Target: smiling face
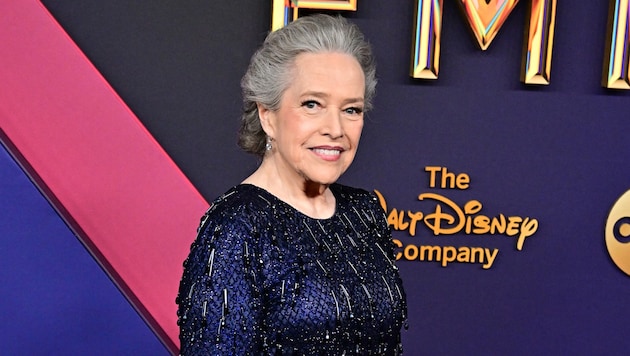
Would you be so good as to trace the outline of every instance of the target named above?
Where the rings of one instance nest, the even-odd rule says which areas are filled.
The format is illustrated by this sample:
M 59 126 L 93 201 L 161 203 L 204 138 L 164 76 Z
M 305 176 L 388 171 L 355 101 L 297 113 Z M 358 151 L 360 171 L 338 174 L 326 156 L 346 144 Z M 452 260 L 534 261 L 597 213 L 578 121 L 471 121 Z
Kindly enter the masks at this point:
M 264 160 L 273 165 L 283 184 L 317 184 L 328 185 L 336 181 L 346 170 L 354 159 L 362 131 L 365 83 L 363 72 L 358 62 L 351 56 L 344 53 L 325 53 L 304 53 L 297 56 L 291 74 L 291 83 L 282 96 L 278 110 L 272 111 L 259 105 L 261 123 L 268 136 L 273 139 L 271 152 L 267 153 Z

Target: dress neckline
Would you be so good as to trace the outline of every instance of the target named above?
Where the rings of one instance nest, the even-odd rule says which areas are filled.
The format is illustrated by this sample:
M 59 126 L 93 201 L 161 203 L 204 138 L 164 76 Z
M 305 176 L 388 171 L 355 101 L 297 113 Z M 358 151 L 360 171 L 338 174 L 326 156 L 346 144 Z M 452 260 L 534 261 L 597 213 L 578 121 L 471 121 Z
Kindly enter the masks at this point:
M 279 204 L 283 206 L 287 209 L 307 219 L 315 221 L 328 221 L 335 218 L 338 214 L 340 210 L 340 195 L 337 189 L 337 185 L 338 184 L 334 183 L 328 186 L 335 199 L 335 208 L 333 213 L 330 217 L 324 218 L 315 218 L 301 211 L 293 206 L 262 187 L 249 183 L 241 183 L 234 188 L 242 187 L 246 187 L 255 190 L 264 195 L 275 203 Z

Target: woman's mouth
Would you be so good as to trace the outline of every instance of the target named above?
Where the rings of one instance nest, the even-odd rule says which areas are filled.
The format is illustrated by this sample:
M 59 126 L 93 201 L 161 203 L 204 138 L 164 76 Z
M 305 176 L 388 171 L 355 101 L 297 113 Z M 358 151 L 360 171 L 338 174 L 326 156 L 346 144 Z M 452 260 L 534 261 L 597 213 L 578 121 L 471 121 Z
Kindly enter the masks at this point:
M 341 148 L 318 147 L 317 147 L 311 149 L 311 151 L 317 155 L 319 157 L 325 160 L 334 161 L 338 159 L 344 150 Z

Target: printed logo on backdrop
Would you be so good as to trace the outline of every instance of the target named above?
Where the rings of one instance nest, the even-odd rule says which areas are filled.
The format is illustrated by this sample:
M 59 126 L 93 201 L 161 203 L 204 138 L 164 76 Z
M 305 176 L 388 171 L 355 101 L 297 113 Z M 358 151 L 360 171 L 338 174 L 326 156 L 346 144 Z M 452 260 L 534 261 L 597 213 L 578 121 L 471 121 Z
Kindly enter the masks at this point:
M 626 274 L 630 275 L 630 190 L 627 190 L 617 201 L 613 206 L 608 216 L 605 228 L 605 240 L 607 249 L 611 258 L 618 268 L 622 270 Z
M 530 0 L 525 21 L 521 71 L 521 82 L 530 85 L 548 85 L 550 81 L 552 56 L 556 17 L 556 0 Z M 410 75 L 415 78 L 434 80 L 438 78 L 442 35 L 443 0 L 414 0 L 415 12 L 413 30 L 409 35 L 412 39 Z M 630 82 L 630 0 L 609 0 L 609 11 L 604 60 L 601 84 L 605 88 L 630 90 Z M 490 0 L 478 1 L 456 0 L 467 23 L 481 50 L 486 50 L 520 0 Z M 272 0 L 272 18 L 271 29 L 276 30 L 299 18 L 299 9 L 331 10 L 336 11 L 357 11 L 358 0 Z M 391 1 L 392 6 L 401 6 L 402 2 Z M 603 7 L 607 5 L 601 1 Z
M 419 208 L 412 210 L 400 209 L 392 206 L 380 191 L 375 191 L 381 205 L 386 213 L 388 222 L 394 233 L 394 243 L 396 247 L 396 260 L 402 260 L 439 263 L 444 268 L 456 263 L 478 264 L 484 269 L 491 269 L 500 252 L 498 247 L 476 246 L 469 246 L 464 243 L 479 243 L 478 237 L 490 237 L 483 240 L 486 245 L 497 239 L 509 239 L 515 250 L 521 251 L 525 248 L 528 239 L 535 234 L 539 226 L 538 219 L 527 216 L 521 216 L 499 212 L 484 212 L 483 202 L 476 199 L 472 199 L 461 203 L 449 198 L 447 192 L 467 190 L 471 184 L 470 176 L 465 173 L 451 173 L 446 167 L 428 166 L 424 169 L 429 182 L 429 189 L 438 191 L 420 192 L 417 198 Z M 457 247 L 451 244 L 452 239 L 448 239 L 449 243 L 421 243 L 429 236 L 452 236 L 456 235 Z M 401 233 L 413 238 L 413 243 L 405 243 L 396 236 Z

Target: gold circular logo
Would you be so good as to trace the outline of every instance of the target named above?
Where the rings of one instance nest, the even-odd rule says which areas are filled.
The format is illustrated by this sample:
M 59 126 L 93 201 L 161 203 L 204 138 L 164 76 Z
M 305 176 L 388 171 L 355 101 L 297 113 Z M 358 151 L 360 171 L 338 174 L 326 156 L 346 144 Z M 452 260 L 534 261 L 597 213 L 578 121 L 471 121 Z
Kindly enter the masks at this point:
M 630 276 L 630 190 L 627 190 L 617 201 L 612 208 L 607 220 L 605 230 L 605 238 L 608 251 L 614 263 L 624 272 Z

